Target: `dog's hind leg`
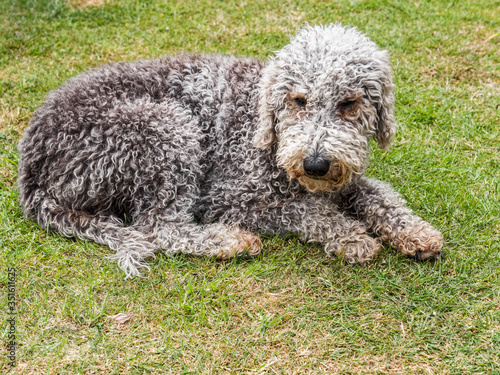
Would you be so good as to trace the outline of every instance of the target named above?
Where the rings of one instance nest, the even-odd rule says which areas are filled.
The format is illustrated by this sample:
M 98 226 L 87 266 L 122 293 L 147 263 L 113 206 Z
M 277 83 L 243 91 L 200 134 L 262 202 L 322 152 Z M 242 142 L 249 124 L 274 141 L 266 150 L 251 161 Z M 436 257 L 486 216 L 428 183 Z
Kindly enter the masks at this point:
M 145 234 L 124 225 L 117 217 L 100 213 L 91 215 L 81 211 L 66 208 L 58 204 L 54 199 L 44 198 L 40 201 L 36 215 L 37 221 L 41 227 L 53 230 L 65 236 L 89 240 L 105 245 L 116 251 L 115 255 L 111 256 L 112 259 L 117 260 L 119 267 L 123 269 L 127 277 L 140 276 L 140 268 L 150 268 L 143 260 L 153 256 L 158 251 L 158 247 L 149 240 Z
M 184 212 L 177 213 L 176 221 L 166 220 L 168 213 L 165 211 L 156 215 L 148 214 L 144 214 L 144 221 L 139 218 L 133 226 L 139 231 L 147 234 L 154 238 L 153 242 L 165 253 L 169 255 L 180 253 L 204 256 L 216 257 L 222 259 L 228 259 L 238 255 L 246 254 L 249 255 L 256 255 L 261 252 L 262 245 L 258 236 L 252 232 L 242 229 L 235 225 L 227 225 L 219 223 L 205 224 L 207 225 L 196 224 L 192 216 Z

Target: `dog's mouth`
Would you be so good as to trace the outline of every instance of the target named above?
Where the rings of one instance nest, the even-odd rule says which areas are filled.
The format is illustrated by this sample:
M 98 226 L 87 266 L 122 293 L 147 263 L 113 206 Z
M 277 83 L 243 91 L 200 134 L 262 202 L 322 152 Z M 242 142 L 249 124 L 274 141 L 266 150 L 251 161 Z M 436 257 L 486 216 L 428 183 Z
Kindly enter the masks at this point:
M 290 178 L 294 178 L 298 180 L 300 184 L 306 187 L 309 191 L 314 192 L 318 191 L 327 192 L 332 192 L 351 181 L 352 177 L 356 172 L 352 168 L 348 168 L 345 163 L 334 162 L 326 174 L 322 176 L 311 175 L 306 173 L 303 168 L 299 168 L 288 171 Z

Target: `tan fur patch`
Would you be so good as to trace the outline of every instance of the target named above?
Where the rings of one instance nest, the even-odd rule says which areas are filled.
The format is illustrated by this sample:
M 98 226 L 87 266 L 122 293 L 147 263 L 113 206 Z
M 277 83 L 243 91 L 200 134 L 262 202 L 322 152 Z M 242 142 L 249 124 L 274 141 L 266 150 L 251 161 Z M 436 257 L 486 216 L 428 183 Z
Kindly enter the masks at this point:
M 253 256 L 259 254 L 262 248 L 262 244 L 260 238 L 256 235 L 251 232 L 237 228 L 230 234 L 234 235 L 234 240 L 228 248 L 221 249 L 219 254 L 219 258 L 224 259 L 229 259 L 237 255 L 242 255 L 246 250 L 249 255 Z
M 421 260 L 423 260 L 437 256 L 443 245 L 443 238 L 440 232 L 438 231 L 429 224 L 423 221 L 420 225 L 412 226 L 399 233 L 397 236 L 392 242 L 404 255 L 416 256 L 417 252 L 421 253 Z

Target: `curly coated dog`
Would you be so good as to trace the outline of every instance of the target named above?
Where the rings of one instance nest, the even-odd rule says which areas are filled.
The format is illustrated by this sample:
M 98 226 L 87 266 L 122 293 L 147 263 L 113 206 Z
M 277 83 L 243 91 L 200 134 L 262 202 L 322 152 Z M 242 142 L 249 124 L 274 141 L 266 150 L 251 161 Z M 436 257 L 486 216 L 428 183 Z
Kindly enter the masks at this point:
M 262 246 L 257 234 L 294 233 L 303 240 L 323 243 L 327 254 L 335 254 L 349 263 L 366 263 L 376 255 L 383 242 L 418 260 L 441 257 L 443 238 L 439 231 L 413 213 L 387 184 L 365 177 L 372 137 L 384 150 L 390 146 L 395 130 L 392 73 L 387 53 L 356 29 L 331 24 L 304 28 L 282 49 L 266 62 L 219 55 L 182 55 L 149 61 L 115 63 L 77 76 L 50 94 L 42 107 L 37 110 L 19 146 L 21 157 L 19 176 L 20 201 L 27 216 L 37 221 L 39 225 L 69 237 L 74 236 L 106 245 L 117 252 L 114 257 L 128 276 L 138 276 L 147 259 L 160 251 L 169 254 L 183 253 L 228 258 L 245 253 L 252 255 L 259 253 Z

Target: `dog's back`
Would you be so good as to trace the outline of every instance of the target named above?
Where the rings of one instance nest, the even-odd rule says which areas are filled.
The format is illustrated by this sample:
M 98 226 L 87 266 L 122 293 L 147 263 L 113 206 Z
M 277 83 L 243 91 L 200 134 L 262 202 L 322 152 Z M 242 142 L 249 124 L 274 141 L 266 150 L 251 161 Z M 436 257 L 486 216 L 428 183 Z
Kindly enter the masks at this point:
M 105 155 L 106 149 L 98 147 L 117 139 L 130 137 L 131 125 L 143 115 L 170 100 L 177 101 L 196 122 L 203 135 L 203 148 L 218 155 L 217 162 L 225 162 L 219 158 L 229 154 L 222 149 L 228 146 L 226 139 L 235 133 L 241 138 L 242 126 L 249 123 L 249 96 L 257 78 L 247 79 L 258 75 L 262 63 L 253 60 L 219 56 L 182 55 L 158 60 L 114 64 L 87 72 L 69 80 L 62 87 L 51 92 L 43 106 L 36 111 L 19 145 L 21 156 L 19 175 L 20 200 L 28 216 L 36 218 L 41 195 L 62 188 L 63 182 Z M 89 207 L 88 200 L 80 207 L 72 194 L 82 193 L 86 197 L 98 187 L 88 186 L 65 192 L 71 195 L 66 203 L 76 209 L 82 208 L 92 214 L 103 207 Z M 118 155 L 122 161 L 136 149 L 141 147 L 142 137 L 130 140 L 129 149 L 124 148 Z M 144 107 L 144 113 L 137 113 L 132 107 L 140 101 Z M 117 185 L 130 183 L 120 180 L 121 175 L 115 175 Z M 120 118 L 129 106 L 129 118 Z M 239 107 L 235 108 L 234 102 L 239 102 Z M 225 141 L 217 143 L 223 136 Z
M 129 245 L 140 249 L 141 256 L 126 261 L 131 263 L 152 255 L 157 249 L 145 233 L 134 231 L 132 223 L 148 221 L 148 213 L 161 205 L 177 207 L 174 211 L 184 212 L 200 200 L 200 194 L 209 194 L 218 177 L 210 178 L 213 174 L 229 178 L 234 172 L 230 149 L 251 145 L 251 136 L 248 128 L 252 123 L 249 106 L 255 105 L 254 93 L 262 63 L 254 60 L 220 56 L 181 55 L 158 60 L 114 64 L 90 71 L 71 79 L 58 89 L 51 92 L 43 106 L 37 110 L 19 145 L 21 155 L 18 183 L 20 191 L 20 201 L 26 215 L 36 220 L 41 227 L 54 230 L 64 235 L 90 239 L 118 250 Z M 207 208 L 198 203 L 197 214 L 202 216 Z M 125 268 L 131 270 L 126 264 L 120 264 Z

